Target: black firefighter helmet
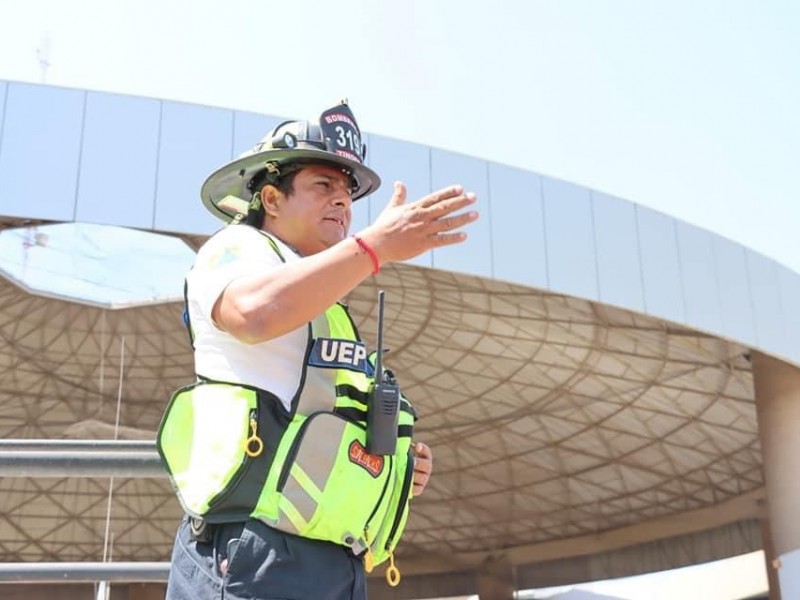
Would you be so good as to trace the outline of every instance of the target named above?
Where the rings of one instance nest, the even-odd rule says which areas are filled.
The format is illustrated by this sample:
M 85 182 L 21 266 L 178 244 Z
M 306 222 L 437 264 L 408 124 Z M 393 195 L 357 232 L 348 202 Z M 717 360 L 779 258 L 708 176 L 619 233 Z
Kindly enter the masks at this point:
M 377 173 L 365 165 L 366 147 L 361 138 L 361 133 L 351 110 L 345 100 L 339 104 L 323 112 L 316 123 L 309 121 L 286 121 L 277 126 L 251 149 L 211 174 L 201 186 L 202 202 L 211 213 L 227 222 L 245 216 L 258 189 L 266 183 L 274 183 L 281 177 L 307 164 L 323 164 L 339 168 L 349 176 L 351 181 L 352 197 L 354 201 L 377 190 L 381 182 Z

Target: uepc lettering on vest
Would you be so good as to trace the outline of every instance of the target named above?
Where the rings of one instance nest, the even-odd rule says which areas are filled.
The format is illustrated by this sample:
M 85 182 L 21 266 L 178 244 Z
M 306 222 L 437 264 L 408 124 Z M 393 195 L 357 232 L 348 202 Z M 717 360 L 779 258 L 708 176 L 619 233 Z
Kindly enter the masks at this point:
M 276 396 L 268 391 L 232 383 L 203 380 L 177 390 L 170 399 L 157 434 L 157 448 L 183 509 L 189 514 L 215 524 L 255 518 L 289 533 L 349 546 L 355 554 L 365 553 L 365 567 L 391 560 L 392 584 L 400 580 L 391 555 L 405 527 L 411 494 L 414 460 L 410 447 L 415 414 L 407 399 L 401 399 L 396 452 L 386 456 L 371 456 L 366 449 L 367 396 L 373 377 L 373 365 L 345 307 L 337 303 L 308 326 L 307 361 L 289 413 Z M 309 408 L 329 405 L 327 411 Z M 280 257 L 277 245 L 266 237 Z
M 358 341 L 323 338 L 317 338 L 313 342 L 308 361 L 309 365 L 324 368 L 343 368 L 368 373 L 367 353 L 365 345 Z

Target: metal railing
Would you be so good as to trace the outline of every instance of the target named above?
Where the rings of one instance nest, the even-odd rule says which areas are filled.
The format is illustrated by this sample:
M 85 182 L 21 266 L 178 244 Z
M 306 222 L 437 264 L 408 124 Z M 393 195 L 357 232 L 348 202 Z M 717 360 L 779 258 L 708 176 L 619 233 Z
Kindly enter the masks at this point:
M 100 582 L 98 581 L 135 583 L 148 582 L 166 582 L 168 577 L 170 562 L 66 562 L 36 563 L 18 562 L 16 563 L 0 563 L 0 583 L 52 583 L 56 582 L 83 583 Z
M 0 440 L 0 477 L 28 477 L 39 478 L 88 477 L 165 478 L 166 474 L 153 441 L 141 440 L 60 440 L 24 439 L 20 440 Z M 0 583 L 107 582 L 167 582 L 170 562 L 17 562 L 13 563 L 0 563 Z
M 0 444 L 0 477 L 33 477 L 38 478 L 69 477 L 141 477 L 155 478 L 167 477 L 155 447 L 155 443 L 151 441 L 109 440 L 2 440 Z

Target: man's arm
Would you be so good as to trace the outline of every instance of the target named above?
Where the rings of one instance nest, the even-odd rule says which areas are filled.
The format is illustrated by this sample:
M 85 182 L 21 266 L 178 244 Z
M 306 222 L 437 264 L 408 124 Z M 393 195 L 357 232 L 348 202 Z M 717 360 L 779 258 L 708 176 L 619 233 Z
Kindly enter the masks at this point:
M 217 326 L 245 343 L 258 343 L 283 335 L 309 322 L 352 290 L 373 271 L 372 259 L 353 238 L 348 238 L 323 251 L 290 264 L 281 265 L 262 274 L 242 276 L 232 281 L 222 293 L 214 305 L 212 316 Z M 459 185 L 437 191 L 415 202 L 406 204 L 406 187 L 396 182 L 393 196 L 377 220 L 358 234 L 374 251 L 382 264 L 406 260 L 433 248 L 459 243 L 466 239 L 466 233 L 452 231 L 478 219 L 478 212 L 453 213 L 476 202 L 474 194 L 466 194 Z

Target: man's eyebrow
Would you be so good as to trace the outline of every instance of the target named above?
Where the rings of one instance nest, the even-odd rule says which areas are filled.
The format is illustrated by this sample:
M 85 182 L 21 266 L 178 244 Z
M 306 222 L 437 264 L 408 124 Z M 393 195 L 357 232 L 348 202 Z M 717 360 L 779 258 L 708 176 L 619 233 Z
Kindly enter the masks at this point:
M 314 175 L 317 177 L 321 177 L 330 181 L 336 181 L 340 179 L 338 175 L 336 176 L 325 173 L 318 173 Z M 346 180 L 346 176 L 343 172 L 342 174 L 345 178 Z

